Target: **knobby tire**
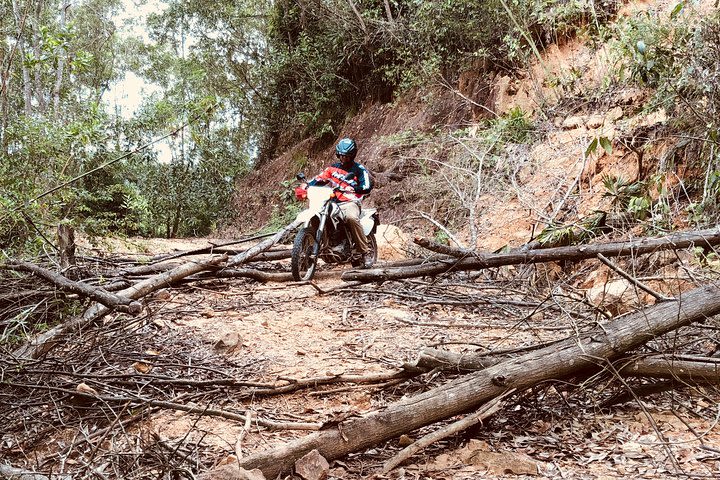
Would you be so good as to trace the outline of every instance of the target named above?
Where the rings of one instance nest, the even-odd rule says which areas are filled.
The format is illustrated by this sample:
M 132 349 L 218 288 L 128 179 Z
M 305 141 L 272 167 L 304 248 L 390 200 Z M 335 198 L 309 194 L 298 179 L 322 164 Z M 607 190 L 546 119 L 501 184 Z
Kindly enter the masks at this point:
M 311 280 L 316 270 L 318 258 L 312 259 L 312 253 L 315 242 L 315 236 L 316 230 L 310 226 L 299 230 L 294 240 L 291 255 L 291 270 L 294 281 L 306 281 Z

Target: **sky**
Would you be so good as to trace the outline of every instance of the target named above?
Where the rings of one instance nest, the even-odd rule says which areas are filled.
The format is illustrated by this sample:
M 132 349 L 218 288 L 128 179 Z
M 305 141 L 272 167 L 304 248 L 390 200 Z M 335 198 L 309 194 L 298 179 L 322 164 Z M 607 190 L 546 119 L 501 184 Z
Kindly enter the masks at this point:
M 117 110 L 120 116 L 126 120 L 131 119 L 146 97 L 161 91 L 159 86 L 146 81 L 133 72 L 127 72 L 123 79 L 112 84 L 104 99 L 111 108 L 113 112 Z M 144 22 L 148 14 L 162 10 L 164 2 L 157 0 L 123 0 L 124 6 L 117 14 L 114 19 L 118 34 L 124 37 L 138 37 L 147 43 L 151 42 Z M 162 141 L 153 146 L 159 162 L 170 163 L 172 156 L 172 151 L 168 142 Z
M 143 98 L 160 91 L 160 87 L 149 83 L 132 72 L 127 72 L 124 79 L 112 85 L 106 97 L 109 104 L 120 109 L 120 115 L 126 120 L 130 119 L 142 103 Z M 123 0 L 124 7 L 118 11 L 114 19 L 119 35 L 125 37 L 138 37 L 147 43 L 151 42 L 145 23 L 145 19 L 148 14 L 159 11 L 163 8 L 163 2 L 156 0 Z

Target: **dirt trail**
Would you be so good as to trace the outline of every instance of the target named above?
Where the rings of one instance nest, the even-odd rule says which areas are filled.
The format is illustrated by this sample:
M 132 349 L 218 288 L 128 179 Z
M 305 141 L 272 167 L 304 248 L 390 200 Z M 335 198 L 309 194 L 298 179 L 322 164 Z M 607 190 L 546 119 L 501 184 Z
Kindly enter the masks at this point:
M 499 350 L 538 343 L 570 335 L 577 326 L 562 312 L 543 307 L 518 308 L 502 301 L 531 302 L 526 288 L 511 279 L 514 269 L 489 273 L 468 281 L 411 281 L 344 289 L 337 278 L 316 281 L 316 286 L 291 284 L 261 284 L 240 279 L 168 290 L 149 303 L 162 336 L 187 339 L 199 357 L 219 355 L 236 365 L 248 365 L 248 378 L 261 383 L 345 374 L 383 373 L 413 359 L 423 346 L 438 346 L 457 351 Z M 492 418 L 487 424 L 433 446 L 412 458 L 410 463 L 387 475 L 380 475 L 382 464 L 400 449 L 396 441 L 331 465 L 330 478 L 526 478 L 512 473 L 535 468 L 541 478 L 614 478 L 623 477 L 662 478 L 675 471 L 669 453 L 680 462 L 683 472 L 704 475 L 720 472 L 720 459 L 715 451 L 703 449 L 688 426 L 705 433 L 705 445 L 717 445 L 720 440 L 718 429 L 701 418 L 717 406 L 705 400 L 694 404 L 678 395 L 678 415 L 671 414 L 666 398 L 647 404 L 645 413 L 636 403 L 600 410 L 590 392 L 560 393 L 552 387 L 538 390 L 537 403 L 523 403 Z M 412 395 L 443 381 L 445 374 L 433 374 L 396 386 L 328 385 L 289 394 L 236 401 L 230 391 L 223 399 L 221 408 L 277 421 L 328 422 L 371 411 L 407 395 Z M 242 455 L 274 446 L 305 434 L 297 431 L 268 431 L 254 428 L 246 435 L 241 422 L 165 410 L 145 426 L 169 442 L 199 443 L 221 463 L 234 463 L 238 451 Z M 489 302 L 472 305 L 442 305 L 442 300 L 465 300 L 469 297 Z

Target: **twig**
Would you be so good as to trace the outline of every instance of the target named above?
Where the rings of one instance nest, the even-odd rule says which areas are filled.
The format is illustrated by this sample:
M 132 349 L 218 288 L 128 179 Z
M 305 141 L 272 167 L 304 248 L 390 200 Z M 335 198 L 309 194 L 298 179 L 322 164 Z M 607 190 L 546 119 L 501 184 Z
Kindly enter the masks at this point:
M 383 467 L 383 473 L 388 473 L 410 457 L 421 450 L 434 443 L 469 428 L 494 414 L 503 407 L 503 400 L 516 391 L 514 388 L 487 402 L 476 411 L 460 420 L 446 426 L 421 438 L 401 451 L 385 463 Z
M 482 258 L 482 254 L 476 251 L 464 248 L 457 248 L 446 245 L 444 245 L 429 239 L 421 237 L 414 237 L 414 243 L 424 248 L 434 252 L 458 258 L 465 258 L 469 257 Z
M 248 410 L 247 412 L 245 425 L 240 432 L 236 441 L 235 448 L 235 454 L 238 459 L 242 458 L 242 442 L 244 438 L 249 431 L 251 427 L 252 415 L 252 411 Z
M 616 272 L 621 276 L 632 283 L 637 287 L 656 298 L 660 302 L 673 301 L 676 299 L 668 297 L 656 292 L 640 281 L 617 266 L 602 254 L 598 252 L 597 258 L 604 264 Z

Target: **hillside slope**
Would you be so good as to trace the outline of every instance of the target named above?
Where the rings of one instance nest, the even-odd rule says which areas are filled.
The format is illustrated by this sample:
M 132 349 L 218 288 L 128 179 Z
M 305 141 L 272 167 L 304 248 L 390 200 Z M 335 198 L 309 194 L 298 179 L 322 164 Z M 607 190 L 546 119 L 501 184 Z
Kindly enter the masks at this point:
M 463 245 L 489 250 L 526 243 L 549 225 L 574 223 L 597 210 L 616 212 L 617 195 L 609 195 L 608 178 L 625 185 L 649 179 L 655 184 L 647 189 L 652 192 L 677 188 L 687 173 L 681 159 L 671 165 L 664 161 L 677 144 L 677 139 L 662 136 L 667 120 L 663 110 L 647 111 L 646 102 L 652 93 L 617 80 L 622 61 L 608 44 L 591 46 L 581 37 L 550 46 L 529 68 L 509 74 L 478 68 L 463 72 L 454 86 L 444 81 L 410 92 L 391 104 L 370 104 L 349 120 L 337 137 L 351 136 L 360 144 L 359 160 L 373 172 L 376 188 L 366 202 L 380 209 L 383 223 L 394 223 L 406 230 L 445 239 L 450 235 Z M 333 140 L 325 143 L 311 139 L 293 146 L 239 181 L 235 203 L 238 231 L 246 232 L 293 215 L 288 185 L 299 170 L 312 175 L 333 159 Z M 670 15 L 675 3 L 642 1 L 629 3 L 617 14 L 620 20 L 652 10 L 662 16 Z M 664 227 L 685 227 L 685 219 L 675 215 Z

